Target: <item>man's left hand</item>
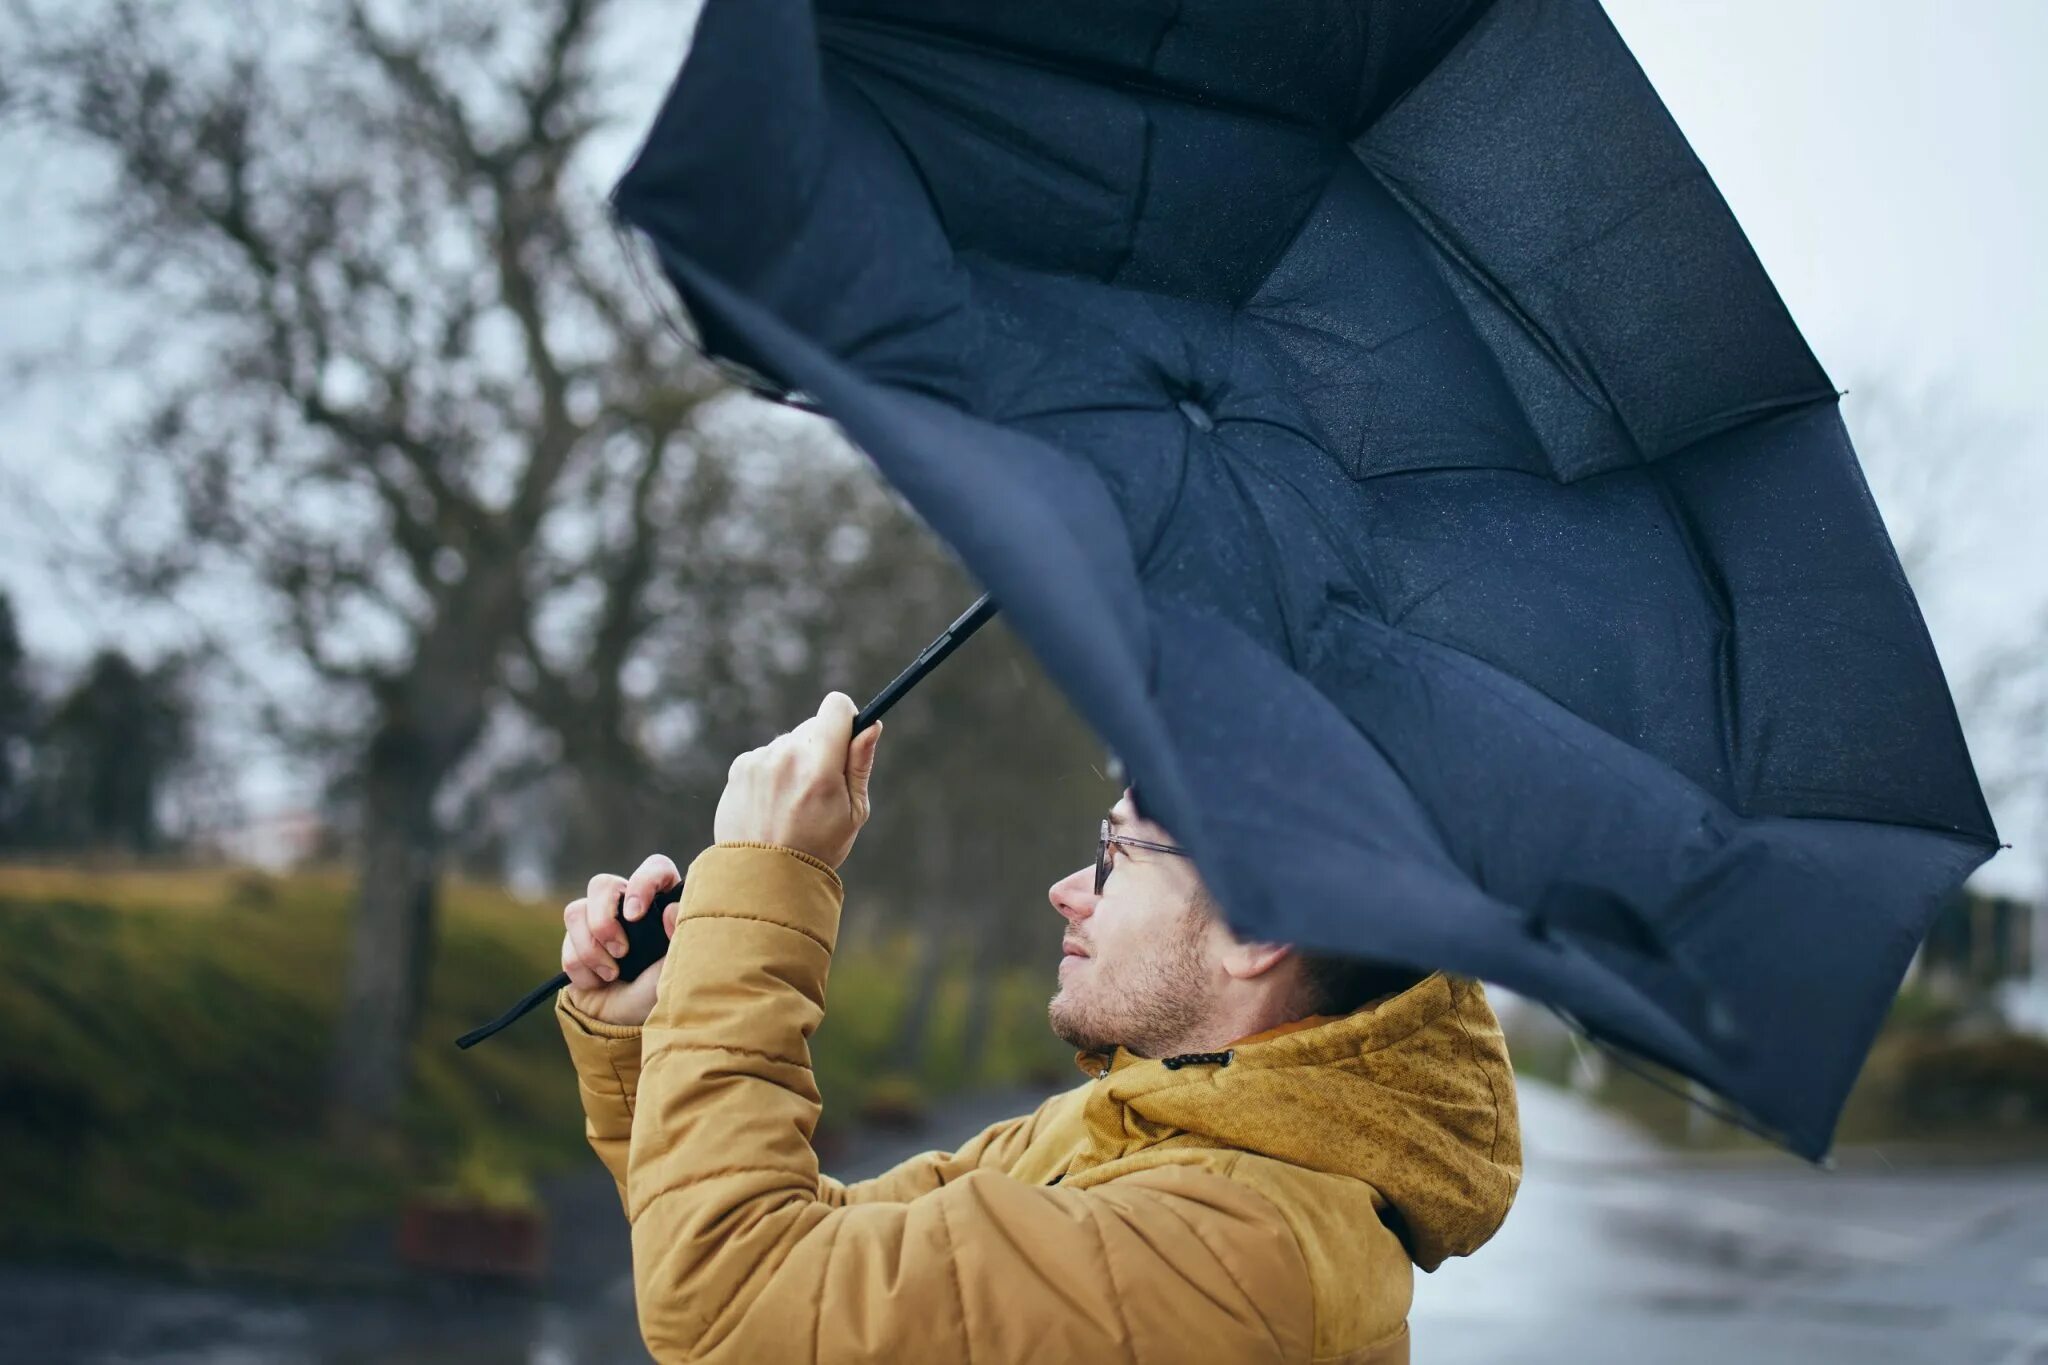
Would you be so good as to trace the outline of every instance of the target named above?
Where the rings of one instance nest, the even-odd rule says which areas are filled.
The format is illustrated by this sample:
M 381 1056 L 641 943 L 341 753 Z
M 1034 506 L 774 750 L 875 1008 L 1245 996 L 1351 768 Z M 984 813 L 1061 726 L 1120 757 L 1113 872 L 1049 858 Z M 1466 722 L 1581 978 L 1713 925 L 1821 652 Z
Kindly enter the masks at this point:
M 854 739 L 851 726 L 858 711 L 849 696 L 834 691 L 823 700 L 817 714 L 764 747 L 740 755 L 732 765 L 714 817 L 714 839 L 719 843 L 751 842 L 775 845 L 806 853 L 836 869 L 844 861 L 869 814 L 868 784 L 882 727 L 879 722 Z

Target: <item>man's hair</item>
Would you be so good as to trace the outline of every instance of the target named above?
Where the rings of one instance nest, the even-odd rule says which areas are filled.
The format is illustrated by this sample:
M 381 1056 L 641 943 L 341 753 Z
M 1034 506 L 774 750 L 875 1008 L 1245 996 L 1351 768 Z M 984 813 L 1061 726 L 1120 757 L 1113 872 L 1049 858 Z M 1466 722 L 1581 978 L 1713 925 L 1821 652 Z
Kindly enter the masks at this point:
M 1303 1014 L 1345 1015 L 1378 998 L 1403 991 L 1423 980 L 1427 973 L 1399 965 L 1367 958 L 1296 950 L 1304 991 Z

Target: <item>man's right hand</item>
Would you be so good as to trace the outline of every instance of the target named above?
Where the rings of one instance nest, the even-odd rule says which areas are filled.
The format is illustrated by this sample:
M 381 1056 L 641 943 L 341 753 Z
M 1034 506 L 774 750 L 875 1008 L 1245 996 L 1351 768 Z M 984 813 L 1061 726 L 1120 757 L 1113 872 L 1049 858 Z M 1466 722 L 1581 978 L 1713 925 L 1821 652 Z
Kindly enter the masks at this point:
M 562 969 L 569 977 L 568 1002 L 586 1015 L 607 1024 L 636 1027 L 644 1024 L 656 1001 L 661 974 L 660 963 L 652 965 L 631 982 L 619 981 L 617 959 L 628 951 L 627 935 L 621 920 L 640 919 L 660 892 L 683 881 L 671 859 L 655 854 L 646 859 L 630 880 L 610 874 L 599 874 L 588 883 L 586 896 L 564 907 L 565 933 L 561 956 Z M 672 940 L 679 902 L 670 904 L 663 913 L 663 931 Z

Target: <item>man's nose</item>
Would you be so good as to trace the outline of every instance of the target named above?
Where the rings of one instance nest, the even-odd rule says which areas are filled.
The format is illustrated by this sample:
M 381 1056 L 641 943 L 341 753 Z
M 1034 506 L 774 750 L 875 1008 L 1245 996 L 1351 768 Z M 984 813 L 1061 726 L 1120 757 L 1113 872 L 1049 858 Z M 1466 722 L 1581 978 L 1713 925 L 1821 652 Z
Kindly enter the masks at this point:
M 1049 888 L 1048 897 L 1054 909 L 1071 924 L 1077 924 L 1092 913 L 1097 900 L 1094 889 L 1094 871 L 1092 867 L 1083 867 L 1056 882 Z

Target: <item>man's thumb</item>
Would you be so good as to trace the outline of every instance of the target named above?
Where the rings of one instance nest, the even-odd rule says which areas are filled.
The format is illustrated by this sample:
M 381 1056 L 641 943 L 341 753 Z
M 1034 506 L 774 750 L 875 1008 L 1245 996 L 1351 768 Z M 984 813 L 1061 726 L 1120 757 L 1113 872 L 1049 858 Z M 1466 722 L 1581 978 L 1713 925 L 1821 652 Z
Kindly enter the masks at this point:
M 850 748 L 848 769 L 849 791 L 856 806 L 865 810 L 868 798 L 868 786 L 883 725 L 878 720 L 867 732 L 857 737 Z

